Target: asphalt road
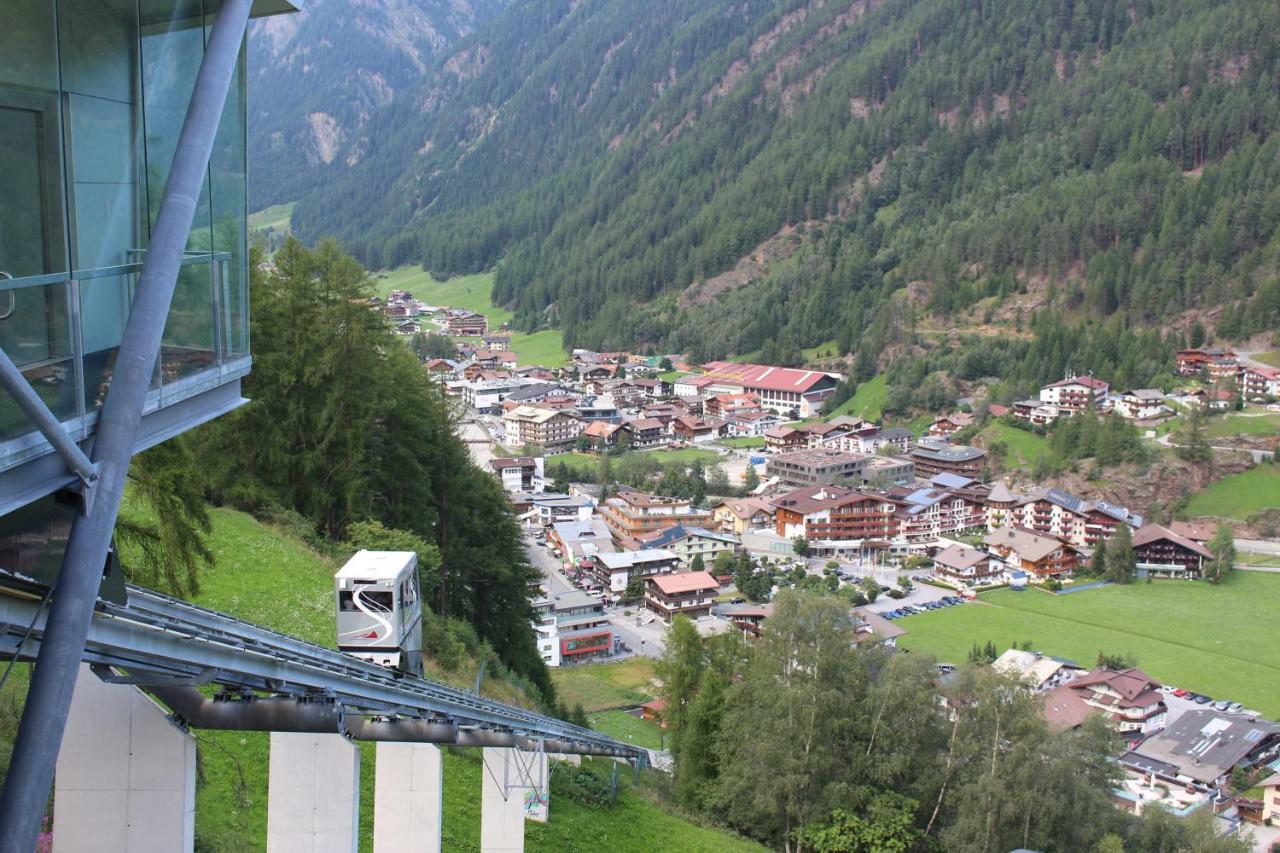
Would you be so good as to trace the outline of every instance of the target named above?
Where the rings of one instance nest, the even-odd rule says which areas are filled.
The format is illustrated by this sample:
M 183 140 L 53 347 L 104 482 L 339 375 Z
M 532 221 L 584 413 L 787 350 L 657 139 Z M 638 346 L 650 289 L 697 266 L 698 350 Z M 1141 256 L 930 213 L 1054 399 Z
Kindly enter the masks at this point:
M 637 625 L 634 613 L 642 608 L 631 607 L 627 608 L 610 608 L 606 610 L 611 626 L 616 634 L 630 649 L 614 655 L 612 659 L 622 659 L 633 655 L 659 656 L 665 648 L 665 626 L 657 620 L 647 625 Z M 560 561 L 546 548 L 534 542 L 531 537 L 526 537 L 525 543 L 532 565 L 540 571 L 544 578 L 546 588 L 552 594 L 564 593 L 576 589 L 562 572 Z M 633 616 L 626 616 L 624 610 L 633 610 Z

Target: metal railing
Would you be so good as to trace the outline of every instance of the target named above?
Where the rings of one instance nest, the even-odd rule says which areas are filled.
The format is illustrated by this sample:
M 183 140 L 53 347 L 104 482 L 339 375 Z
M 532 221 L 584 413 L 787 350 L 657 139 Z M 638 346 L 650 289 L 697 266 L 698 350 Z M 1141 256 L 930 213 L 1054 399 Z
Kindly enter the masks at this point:
M 129 252 L 139 260 L 120 265 L 21 277 L 0 273 L 0 345 L 74 441 L 81 441 L 93 432 L 114 365 L 115 355 L 142 267 L 143 250 Z M 247 283 L 235 286 L 229 252 L 188 252 L 182 261 L 177 291 L 144 412 L 151 412 L 249 372 Z M 8 394 L 0 393 L 0 471 L 50 451 L 49 443 Z

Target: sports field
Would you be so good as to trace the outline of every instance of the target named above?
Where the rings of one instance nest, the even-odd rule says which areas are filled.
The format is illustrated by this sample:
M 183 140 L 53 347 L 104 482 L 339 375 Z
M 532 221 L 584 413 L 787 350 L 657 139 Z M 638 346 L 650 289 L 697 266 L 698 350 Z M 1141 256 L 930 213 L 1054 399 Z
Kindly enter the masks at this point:
M 1280 575 L 1237 571 L 1224 583 L 1214 587 L 1206 582 L 1168 581 L 1104 587 L 1059 597 L 1036 589 L 1020 592 L 1001 590 L 981 595 L 978 602 L 907 617 L 895 623 L 909 632 L 897 641 L 901 648 L 930 653 L 945 661 L 963 664 L 973 643 L 993 642 L 1000 651 L 1026 641 L 1043 653 L 1071 658 L 1085 666 L 1093 666 L 1099 653 L 1133 655 L 1140 667 L 1159 680 L 1219 698 L 1231 698 L 1274 718 L 1280 715 L 1280 665 L 1271 650 L 1280 631 Z

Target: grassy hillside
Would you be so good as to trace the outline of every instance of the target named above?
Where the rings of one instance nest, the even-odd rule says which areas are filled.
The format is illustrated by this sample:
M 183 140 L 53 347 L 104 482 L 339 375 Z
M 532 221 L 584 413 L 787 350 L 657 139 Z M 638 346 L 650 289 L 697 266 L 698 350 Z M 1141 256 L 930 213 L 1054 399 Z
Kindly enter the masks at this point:
M 1170 581 L 1106 587 L 1058 597 L 1036 590 L 1021 592 L 1002 590 L 981 595 L 979 603 L 907 617 L 898 623 L 909 633 L 899 639 L 899 646 L 914 651 L 925 651 L 957 664 L 965 661 L 971 646 L 992 640 L 1000 650 L 1025 641 L 1044 653 L 1072 658 L 1086 666 L 1092 665 L 1099 653 L 1132 654 L 1142 668 L 1160 680 L 1221 698 L 1232 698 L 1271 717 L 1280 714 L 1280 696 L 1273 687 L 1280 675 L 1280 666 L 1260 650 L 1274 632 L 1276 611 L 1280 606 L 1280 576 L 1240 571 L 1233 573 L 1228 582 L 1216 586 L 1203 582 Z
M 454 308 L 461 308 L 483 314 L 488 318 L 490 329 L 496 329 L 511 320 L 513 314 L 508 310 L 495 306 L 490 301 L 494 273 L 460 276 L 441 281 L 419 267 L 405 266 L 378 274 L 375 278 L 377 293 L 384 296 L 394 289 L 407 290 L 417 298 L 429 304 Z M 559 330 L 543 330 L 532 333 L 515 333 L 512 337 L 512 349 L 517 355 L 521 364 L 535 364 L 551 367 L 563 366 L 569 361 L 564 350 L 563 335 Z
M 982 432 L 988 446 L 992 442 L 1002 442 L 1006 445 L 1005 461 L 1010 468 L 1032 467 L 1041 457 L 1052 453 L 1047 438 L 1028 431 L 1013 427 L 998 421 L 994 421 Z
M 212 509 L 213 531 L 209 541 L 216 565 L 204 573 L 199 603 L 328 647 L 333 644 L 332 575 L 337 565 L 287 533 L 267 527 L 246 514 L 226 509 Z M 225 852 L 264 849 L 270 735 L 254 732 L 201 732 L 197 732 L 201 753 L 202 778 L 197 793 L 197 834 L 202 849 Z M 545 826 L 529 824 L 527 847 L 530 851 L 661 850 L 757 850 L 717 831 L 696 826 L 662 810 L 631 786 L 625 786 L 616 808 L 596 811 L 560 798 L 552 803 L 552 822 Z M 475 753 L 462 751 L 446 754 L 444 838 L 447 850 L 479 850 L 480 766 Z M 361 783 L 362 851 L 371 850 L 375 755 L 373 744 L 362 744 Z M 489 675 L 482 693 L 505 702 L 523 702 L 524 696 L 515 685 Z M 451 674 L 429 666 L 432 676 L 466 688 L 475 685 L 475 663 L 469 661 Z M 624 735 L 654 739 L 652 733 L 634 725 Z M 613 717 L 601 721 L 602 731 L 620 731 Z
M 832 417 L 840 415 L 851 415 L 861 417 L 870 421 L 880 421 L 887 396 L 887 379 L 884 374 L 880 374 L 858 386 L 853 396 L 828 414 Z
M 1280 506 L 1280 469 L 1272 465 L 1261 465 L 1256 467 L 1216 481 L 1193 495 L 1186 506 L 1186 512 L 1192 516 L 1215 516 L 1244 520 L 1250 515 L 1260 510 Z

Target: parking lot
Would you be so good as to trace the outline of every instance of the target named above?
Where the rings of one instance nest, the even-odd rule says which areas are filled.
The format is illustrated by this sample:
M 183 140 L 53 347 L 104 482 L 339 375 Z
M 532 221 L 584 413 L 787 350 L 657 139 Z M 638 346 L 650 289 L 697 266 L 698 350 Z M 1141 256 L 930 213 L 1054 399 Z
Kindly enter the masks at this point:
M 958 595 L 955 591 L 917 583 L 909 594 L 901 599 L 894 599 L 885 594 L 881 594 L 876 601 L 866 606 L 867 610 L 878 613 L 883 613 L 894 610 L 900 609 L 905 606 L 937 601 L 948 595 Z

